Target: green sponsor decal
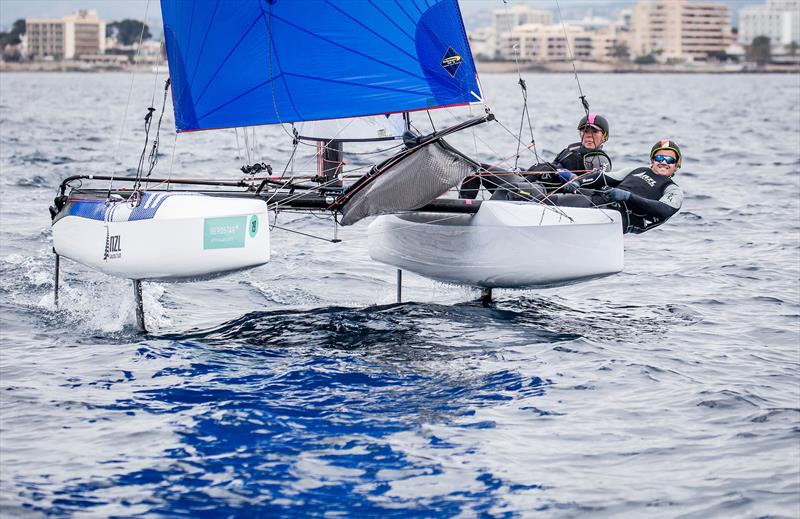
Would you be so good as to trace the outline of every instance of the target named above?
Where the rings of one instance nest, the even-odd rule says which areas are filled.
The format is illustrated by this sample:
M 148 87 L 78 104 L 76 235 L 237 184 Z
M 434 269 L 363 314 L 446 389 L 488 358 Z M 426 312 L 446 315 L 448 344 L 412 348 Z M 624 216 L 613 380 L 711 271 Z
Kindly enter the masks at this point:
M 247 221 L 247 216 L 235 216 L 231 217 L 210 218 L 204 219 L 204 249 L 243 248 L 245 245 L 245 236 Z
M 249 235 L 251 238 L 255 238 L 256 234 L 257 234 L 259 225 L 259 220 L 257 215 L 253 215 L 250 217 L 249 230 Z

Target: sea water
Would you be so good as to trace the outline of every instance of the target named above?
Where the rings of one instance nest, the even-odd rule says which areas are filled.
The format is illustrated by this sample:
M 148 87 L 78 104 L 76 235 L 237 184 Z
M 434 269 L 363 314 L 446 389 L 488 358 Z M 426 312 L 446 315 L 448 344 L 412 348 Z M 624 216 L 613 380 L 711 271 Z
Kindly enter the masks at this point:
M 271 263 L 251 271 L 199 284 L 144 283 L 148 335 L 136 332 L 131 284 L 63 260 L 60 306 L 54 307 L 52 239 L 48 209 L 63 177 L 79 174 L 134 174 L 143 145 L 146 107 L 161 105 L 163 78 L 151 74 L 17 74 L 0 75 L 0 295 L 0 516 L 214 516 L 763 517 L 800 517 L 800 78 L 796 75 L 580 75 L 581 88 L 592 106 L 612 121 L 608 151 L 617 167 L 645 165 L 653 142 L 666 137 L 679 142 L 685 155 L 676 179 L 687 195 L 681 212 L 655 231 L 627 238 L 624 272 L 573 286 L 538 291 L 496 291 L 493 305 L 478 305 L 476 291 L 437 283 L 405 273 L 402 304 L 395 303 L 395 270 L 368 259 L 365 222 L 338 230 L 342 243 L 332 244 L 333 222 L 315 215 L 280 213 L 277 224 L 321 239 L 274 229 Z M 528 127 L 516 74 L 483 76 L 484 97 L 499 120 L 451 138 L 450 143 L 490 164 L 512 167 L 549 159 L 578 136 L 575 125 L 583 113 L 574 76 L 525 74 L 533 132 Z M 289 173 L 314 170 L 313 149 L 301 144 L 293 164 L 286 165 L 293 144 L 282 127 L 259 128 L 254 138 L 231 130 L 175 135 L 169 104 L 161 128 L 161 154 L 153 176 L 238 179 L 242 163 L 263 161 Z M 348 169 L 362 172 L 378 155 L 350 155 Z M 470 113 L 434 113 L 437 128 Z M 515 159 L 520 121 L 523 129 L 520 159 Z M 416 114 L 415 125 L 430 124 L 425 114 Z

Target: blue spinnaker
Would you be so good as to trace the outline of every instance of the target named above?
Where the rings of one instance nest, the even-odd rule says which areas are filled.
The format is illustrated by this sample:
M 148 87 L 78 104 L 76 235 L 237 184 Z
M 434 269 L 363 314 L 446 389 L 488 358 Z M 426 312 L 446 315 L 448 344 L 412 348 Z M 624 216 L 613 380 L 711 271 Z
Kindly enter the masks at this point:
M 476 70 L 456 0 L 161 0 L 177 131 L 186 131 L 383 114 L 481 102 Z

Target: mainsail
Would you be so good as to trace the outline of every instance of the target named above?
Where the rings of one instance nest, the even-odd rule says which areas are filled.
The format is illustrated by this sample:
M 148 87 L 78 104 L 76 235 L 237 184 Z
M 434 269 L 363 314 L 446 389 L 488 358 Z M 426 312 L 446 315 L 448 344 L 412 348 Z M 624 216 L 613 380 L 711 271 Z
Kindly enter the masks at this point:
M 186 131 L 385 114 L 480 102 L 482 97 L 457 0 L 199 0 L 193 1 L 161 0 L 177 131 Z

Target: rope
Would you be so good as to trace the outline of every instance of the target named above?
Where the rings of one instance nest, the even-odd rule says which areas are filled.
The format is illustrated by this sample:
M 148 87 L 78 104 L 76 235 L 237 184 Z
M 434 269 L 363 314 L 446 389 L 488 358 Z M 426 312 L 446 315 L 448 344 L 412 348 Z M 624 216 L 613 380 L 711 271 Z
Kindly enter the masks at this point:
M 582 90 L 578 75 L 572 50 L 570 45 L 566 27 L 564 23 L 563 18 L 558 0 L 555 0 L 559 14 L 559 18 L 564 32 L 566 45 L 568 50 L 575 78 L 580 94 L 579 99 L 580 99 L 586 115 L 588 116 L 590 111 L 588 102 Z
M 527 103 L 527 90 L 525 81 L 522 77 L 519 62 L 519 49 L 518 45 L 514 45 L 515 52 L 514 55 L 515 64 L 518 76 L 518 80 L 523 98 L 523 107 L 517 139 L 517 154 L 515 159 L 514 168 L 518 167 L 519 154 L 521 142 L 521 137 L 523 125 L 526 117 L 530 131 L 534 154 L 537 163 L 540 162 L 535 145 L 532 122 L 531 121 Z M 507 0 L 503 0 L 506 17 L 509 22 L 508 32 L 511 32 L 510 19 Z
M 128 95 L 122 120 L 116 148 L 114 154 L 114 161 L 115 163 L 119 161 L 119 152 L 121 145 L 122 138 L 124 134 L 126 126 L 126 122 L 132 94 L 135 76 L 133 67 L 131 70 L 131 78 Z M 139 46 L 137 50 L 137 58 L 141 50 L 141 45 L 143 40 L 143 36 L 148 13 L 150 0 L 147 0 L 144 17 L 145 23 L 143 23 L 139 41 Z M 108 196 L 110 196 L 113 186 L 114 169 L 112 169 L 111 178 L 109 182 Z

